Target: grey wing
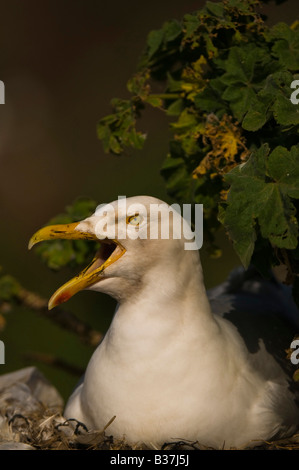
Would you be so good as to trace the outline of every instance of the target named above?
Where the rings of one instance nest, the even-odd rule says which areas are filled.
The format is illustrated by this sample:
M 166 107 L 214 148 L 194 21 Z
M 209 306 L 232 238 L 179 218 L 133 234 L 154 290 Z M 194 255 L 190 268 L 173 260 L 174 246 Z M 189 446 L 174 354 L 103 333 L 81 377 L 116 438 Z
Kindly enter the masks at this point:
M 266 349 L 283 368 L 290 377 L 296 368 L 287 357 L 286 351 L 289 347 L 295 335 L 299 333 L 299 311 L 292 297 L 292 291 L 290 286 L 286 286 L 276 281 L 274 277 L 268 280 L 261 277 L 255 269 L 251 268 L 246 271 L 242 268 L 235 269 L 226 282 L 208 291 L 208 295 L 213 313 L 223 316 L 234 324 L 243 338 L 249 351 L 254 354 L 259 352 L 261 340 L 264 344 Z

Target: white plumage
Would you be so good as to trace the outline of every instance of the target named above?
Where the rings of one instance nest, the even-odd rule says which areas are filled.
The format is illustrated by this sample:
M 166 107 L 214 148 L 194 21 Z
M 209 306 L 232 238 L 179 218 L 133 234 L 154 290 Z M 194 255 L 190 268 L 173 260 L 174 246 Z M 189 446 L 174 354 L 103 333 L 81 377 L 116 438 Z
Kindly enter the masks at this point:
M 197 441 L 201 444 L 218 448 L 239 447 L 257 443 L 257 441 L 291 435 L 299 426 L 299 411 L 287 369 L 290 365 L 283 350 L 289 346 L 292 339 L 291 333 L 281 349 L 282 334 L 286 329 L 284 320 L 278 314 L 295 308 L 278 283 L 261 281 L 242 273 L 220 288 L 212 291 L 210 304 L 204 285 L 201 265 L 198 251 L 184 250 L 184 239 L 127 239 L 117 239 L 125 250 L 116 260 L 104 266 L 94 283 L 88 282 L 85 287 L 109 294 L 119 302 L 109 330 L 89 361 L 84 379 L 69 399 L 64 413 L 67 418 L 75 418 L 93 429 L 103 429 L 112 417 L 116 417 L 106 432 L 117 438 L 124 438 L 130 443 L 142 442 L 157 447 L 166 442 L 182 440 Z M 74 233 L 92 237 L 101 216 L 96 214 L 72 228 Z M 128 203 L 141 203 L 148 208 L 150 204 L 162 202 L 152 198 L 144 196 L 127 199 Z M 64 295 L 71 284 L 67 283 L 52 299 L 53 305 L 65 300 Z M 98 259 L 77 282 L 81 282 L 105 261 L 98 254 Z M 127 219 L 127 214 L 118 211 L 118 221 Z M 272 318 L 273 312 L 278 323 L 277 331 Z M 47 237 L 38 235 L 34 243 Z M 237 312 L 238 300 L 243 311 Z M 269 289 L 269 303 L 264 292 Z M 211 306 L 222 313 L 212 313 Z M 157 219 L 151 223 L 163 223 Z M 116 208 L 117 200 L 111 205 Z

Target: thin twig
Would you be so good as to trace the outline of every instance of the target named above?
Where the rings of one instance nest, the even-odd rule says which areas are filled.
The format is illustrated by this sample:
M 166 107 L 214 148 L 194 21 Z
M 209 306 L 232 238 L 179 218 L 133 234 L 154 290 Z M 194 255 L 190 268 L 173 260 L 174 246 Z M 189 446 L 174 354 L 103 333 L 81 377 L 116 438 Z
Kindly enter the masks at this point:
M 57 357 L 50 354 L 35 352 L 30 352 L 23 355 L 25 359 L 37 361 L 43 364 L 49 365 L 57 368 L 76 376 L 79 376 L 84 374 L 85 369 L 74 365 L 67 362 L 62 359 Z
M 59 307 L 52 310 L 48 310 L 47 301 L 38 295 L 22 287 L 18 293 L 18 299 L 21 304 L 42 315 L 67 330 L 78 335 L 79 339 L 83 342 L 93 346 L 97 346 L 103 337 L 102 333 L 94 329 L 84 322 L 79 319 L 71 313 Z

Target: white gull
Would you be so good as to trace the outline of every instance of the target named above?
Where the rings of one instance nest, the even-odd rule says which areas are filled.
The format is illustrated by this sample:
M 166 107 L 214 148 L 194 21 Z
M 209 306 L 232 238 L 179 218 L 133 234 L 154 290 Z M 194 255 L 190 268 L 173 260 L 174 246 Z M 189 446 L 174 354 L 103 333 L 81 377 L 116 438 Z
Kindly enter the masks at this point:
M 90 289 L 106 293 L 116 299 L 118 303 L 112 322 L 104 338 L 93 354 L 83 380 L 68 400 L 64 415 L 81 421 L 91 429 L 102 429 L 115 416 L 108 433 L 129 443 L 141 442 L 157 448 L 165 442 L 183 440 L 194 441 L 216 448 L 238 447 L 255 444 L 259 441 L 288 436 L 298 429 L 299 413 L 294 386 L 290 377 L 290 363 L 283 350 L 291 344 L 292 336 L 282 315 L 297 310 L 280 285 L 272 281 L 257 281 L 246 273 L 238 274 L 235 279 L 212 291 L 210 302 L 204 285 L 201 263 L 198 250 L 185 250 L 185 238 L 152 239 L 148 236 L 133 239 L 121 233 L 118 237 L 107 237 L 107 227 L 100 233 L 104 213 L 106 222 L 113 224 L 116 210 L 116 224 L 148 234 L 149 224 L 138 212 L 132 215 L 119 208 L 118 201 L 114 201 L 103 210 L 78 223 L 43 228 L 32 237 L 30 247 L 41 240 L 58 238 L 95 239 L 103 237 L 101 247 L 92 264 L 53 295 L 49 303 L 50 308 L 63 302 L 82 289 Z M 150 204 L 163 204 L 159 200 L 146 196 L 127 198 L 127 204 L 141 204 L 150 212 Z M 149 222 L 162 226 L 167 218 L 166 213 Z M 181 216 L 177 213 L 172 220 L 182 222 Z M 286 332 L 286 342 L 282 343 Z

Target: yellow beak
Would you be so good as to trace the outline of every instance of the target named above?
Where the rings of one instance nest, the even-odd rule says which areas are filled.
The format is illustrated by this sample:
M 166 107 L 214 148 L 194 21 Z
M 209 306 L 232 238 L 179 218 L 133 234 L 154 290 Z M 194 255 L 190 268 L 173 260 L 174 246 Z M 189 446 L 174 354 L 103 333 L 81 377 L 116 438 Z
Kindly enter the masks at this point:
M 104 276 L 103 272 L 107 267 L 119 259 L 126 251 L 124 247 L 116 240 L 105 239 L 100 241 L 101 245 L 98 252 L 92 261 L 82 272 L 59 288 L 52 296 L 49 301 L 48 306 L 49 310 L 62 303 L 65 302 L 78 292 L 100 281 Z M 42 241 L 58 239 L 65 239 L 74 240 L 81 239 L 99 241 L 96 235 L 92 232 L 84 232 L 77 229 L 80 222 L 75 223 L 47 226 L 36 232 L 30 239 L 28 247 L 30 249 L 36 244 Z
M 56 239 L 71 239 L 73 240 L 78 239 L 97 240 L 96 235 L 90 232 L 83 232 L 76 229 L 80 222 L 75 223 L 54 225 L 44 227 L 35 233 L 31 238 L 29 242 L 28 248 L 30 249 L 36 244 L 42 241 Z

